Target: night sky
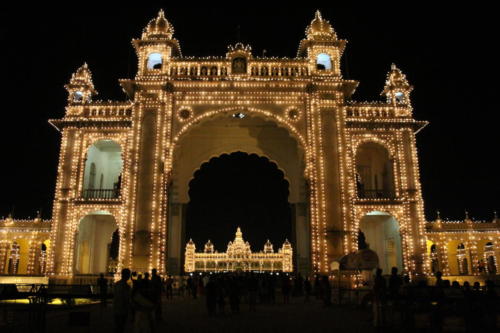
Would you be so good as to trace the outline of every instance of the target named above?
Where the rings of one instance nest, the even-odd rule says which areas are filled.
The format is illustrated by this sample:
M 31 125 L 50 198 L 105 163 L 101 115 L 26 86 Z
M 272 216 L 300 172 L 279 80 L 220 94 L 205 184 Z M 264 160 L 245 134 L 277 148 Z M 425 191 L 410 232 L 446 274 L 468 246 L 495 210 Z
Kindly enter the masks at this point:
M 438 208 L 444 217 L 462 219 L 466 208 L 476 219 L 491 219 L 494 210 L 500 208 L 500 174 L 496 158 L 498 154 L 498 111 L 493 70 L 497 67 L 497 55 L 493 48 L 498 38 L 494 33 L 495 11 L 487 8 L 429 7 L 406 9 L 395 7 L 342 7 L 332 3 L 301 8 L 288 6 L 279 7 L 257 6 L 243 9 L 193 6 L 182 8 L 169 2 L 145 6 L 131 6 L 122 2 L 112 10 L 81 3 L 81 7 L 4 8 L 0 8 L 0 57 L 2 69 L 0 148 L 2 187 L 0 194 L 0 217 L 12 211 L 17 218 L 33 216 L 40 208 L 45 219 L 51 217 L 60 142 L 59 133 L 47 123 L 48 118 L 63 118 L 66 95 L 63 85 L 67 83 L 72 73 L 85 61 L 89 64 L 100 99 L 125 100 L 125 96 L 118 84 L 119 78 L 132 78 L 136 73 L 137 62 L 130 40 L 139 37 L 144 26 L 163 7 L 169 20 L 174 26 L 184 56 L 223 56 L 229 44 L 239 41 L 251 44 L 254 55 L 281 56 L 294 57 L 301 39 L 317 8 L 331 22 L 339 37 L 349 41 L 342 62 L 343 77 L 360 81 L 355 100 L 380 100 L 386 74 L 392 61 L 402 69 L 415 89 L 412 94 L 415 118 L 431 122 L 417 137 L 426 216 L 432 220 Z

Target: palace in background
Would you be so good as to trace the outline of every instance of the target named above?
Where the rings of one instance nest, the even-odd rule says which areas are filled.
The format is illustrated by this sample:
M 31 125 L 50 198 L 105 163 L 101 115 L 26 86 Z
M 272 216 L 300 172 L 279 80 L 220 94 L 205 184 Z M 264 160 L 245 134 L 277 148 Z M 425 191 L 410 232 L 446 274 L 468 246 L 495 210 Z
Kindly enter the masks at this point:
M 289 241 L 285 240 L 282 247 L 275 253 L 272 244 L 269 240 L 264 244 L 263 251 L 252 253 L 251 249 L 251 245 L 243 240 L 242 233 L 238 226 L 234 240 L 228 243 L 226 252 L 218 252 L 214 249 L 214 245 L 208 240 L 204 247 L 204 251 L 197 253 L 195 243 L 191 240 L 186 244 L 185 255 L 185 261 L 184 272 L 191 272 L 199 271 L 212 272 L 239 271 L 247 271 L 272 272 L 276 271 L 289 272 L 293 272 L 293 250 Z
M 257 57 L 253 54 L 250 46 L 239 43 L 229 47 L 225 56 L 200 58 L 183 55 L 172 26 L 161 12 L 145 26 L 141 38 L 131 40 L 138 58 L 136 77 L 118 80 L 128 98 L 122 101 L 97 101 L 90 68 L 85 64 L 74 73 L 66 86 L 68 97 L 64 118 L 49 121 L 61 133 L 61 143 L 52 219 L 17 220 L 10 217 L 0 220 L 0 275 L 45 275 L 53 279 L 74 279 L 104 272 L 113 273 L 125 266 L 139 272 L 157 268 L 161 274 L 180 274 L 186 257 L 186 270 L 205 269 L 205 257 L 220 257 L 220 265 L 232 265 L 231 252 L 249 251 L 239 234 L 226 253 L 211 253 L 209 243 L 204 253 L 196 253 L 190 242 L 184 254 L 184 232 L 190 179 L 205 161 L 238 151 L 265 157 L 277 165 L 289 183 L 289 203 L 292 211 L 293 251 L 287 242 L 277 254 L 265 247 L 262 253 L 247 254 L 251 260 L 240 264 L 263 270 L 279 260 L 283 272 L 292 269 L 303 274 L 328 273 L 342 257 L 357 252 L 360 233 L 378 257 L 379 265 L 387 274 L 393 266 L 413 276 L 428 275 L 438 270 L 447 275 L 496 274 L 500 245 L 500 220 L 496 217 L 490 222 L 473 221 L 467 216 L 464 221 L 425 221 L 415 136 L 427 123 L 414 119 L 410 93 L 413 89 L 403 72 L 394 65 L 390 67 L 382 93 L 384 101 L 362 102 L 351 99 L 359 82 L 343 78 L 339 64 L 347 41 L 338 38 L 332 26 L 317 12 L 309 26 L 294 58 Z

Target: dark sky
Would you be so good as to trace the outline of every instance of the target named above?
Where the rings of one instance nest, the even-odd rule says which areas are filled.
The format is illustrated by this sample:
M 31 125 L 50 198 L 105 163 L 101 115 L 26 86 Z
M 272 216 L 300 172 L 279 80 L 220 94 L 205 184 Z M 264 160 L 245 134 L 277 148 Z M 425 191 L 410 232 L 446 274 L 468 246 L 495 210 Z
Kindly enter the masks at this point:
M 111 9 L 80 3 L 81 7 L 29 7 L 0 9 L 0 28 L 2 79 L 2 101 L 0 139 L 1 174 L 4 180 L 0 197 L 0 217 L 13 209 L 16 217 L 32 216 L 41 208 L 45 217 L 50 217 L 60 140 L 59 133 L 47 123 L 47 119 L 63 117 L 66 93 L 62 86 L 69 80 L 71 73 L 85 61 L 89 63 L 100 99 L 125 99 L 117 80 L 135 76 L 136 60 L 130 40 L 139 37 L 142 29 L 162 6 L 174 27 L 185 56 L 225 55 L 227 45 L 240 39 L 252 45 L 254 54 L 260 55 L 265 48 L 268 56 L 284 56 L 293 57 L 316 8 L 332 23 L 339 37 L 349 41 L 342 63 L 344 77 L 359 80 L 360 85 L 354 97 L 358 100 L 379 100 L 389 66 L 393 61 L 404 71 L 415 89 L 412 95 L 416 119 L 430 121 L 430 125 L 418 134 L 418 142 L 422 183 L 427 218 L 434 218 L 436 209 L 440 209 L 445 217 L 462 219 L 465 208 L 476 218 L 491 218 L 493 210 L 500 208 L 500 176 L 496 159 L 499 149 L 496 99 L 493 69 L 497 67 L 497 55 L 493 48 L 498 38 L 494 33 L 495 11 L 482 6 L 450 7 L 423 6 L 410 9 L 386 6 L 345 8 L 335 4 L 292 7 L 247 6 L 243 9 L 194 6 L 192 2 L 185 9 L 169 2 L 145 6 L 130 6 L 123 2 Z
M 189 191 L 190 201 L 188 205 L 186 219 L 186 241 L 192 238 L 199 248 L 210 238 L 215 247 L 219 251 L 225 251 L 227 243 L 235 237 L 236 228 L 240 226 L 245 241 L 249 241 L 253 250 L 262 250 L 265 240 L 269 239 L 274 245 L 276 250 L 281 247 L 286 237 L 292 242 L 291 210 L 288 202 L 289 184 L 285 179 L 282 171 L 265 157 L 239 152 L 224 154 L 205 163 L 195 172 L 194 179 L 190 181 Z

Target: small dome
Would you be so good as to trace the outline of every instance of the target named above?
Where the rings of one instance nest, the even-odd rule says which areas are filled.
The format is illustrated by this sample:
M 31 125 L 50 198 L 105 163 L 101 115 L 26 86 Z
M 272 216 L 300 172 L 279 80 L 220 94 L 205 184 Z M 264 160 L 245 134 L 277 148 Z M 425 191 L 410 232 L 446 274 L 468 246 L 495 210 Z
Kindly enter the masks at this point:
M 143 39 L 150 38 L 168 38 L 168 39 L 172 38 L 174 31 L 173 27 L 167 20 L 164 15 L 163 10 L 160 10 L 157 17 L 151 20 L 143 31 L 142 36 Z
M 319 10 L 315 13 L 315 17 L 311 22 L 306 31 L 306 36 L 307 34 L 308 39 L 320 38 L 337 39 L 336 35 L 332 27 L 328 21 L 323 19 Z

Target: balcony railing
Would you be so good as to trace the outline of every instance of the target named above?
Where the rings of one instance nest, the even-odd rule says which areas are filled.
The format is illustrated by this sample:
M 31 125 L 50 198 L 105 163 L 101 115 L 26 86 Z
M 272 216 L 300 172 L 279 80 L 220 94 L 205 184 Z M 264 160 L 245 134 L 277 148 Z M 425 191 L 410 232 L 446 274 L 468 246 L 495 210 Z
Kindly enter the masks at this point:
M 369 189 L 359 189 L 358 192 L 358 198 L 363 199 L 393 199 L 396 197 L 394 192 L 389 190 Z
M 82 197 L 85 199 L 115 199 L 119 198 L 120 194 L 120 189 L 84 189 Z

